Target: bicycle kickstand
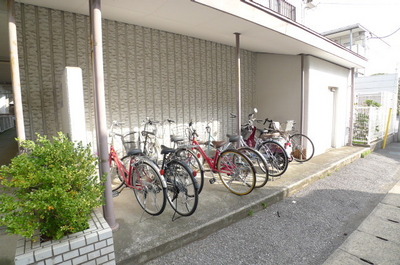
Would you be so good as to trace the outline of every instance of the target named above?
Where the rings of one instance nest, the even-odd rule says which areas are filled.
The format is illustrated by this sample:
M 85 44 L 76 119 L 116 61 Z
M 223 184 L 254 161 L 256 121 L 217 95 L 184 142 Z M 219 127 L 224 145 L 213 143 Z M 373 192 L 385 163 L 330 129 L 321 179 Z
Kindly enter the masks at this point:
M 121 189 L 112 191 L 112 194 L 113 198 L 118 197 L 122 191 L 122 190 L 126 188 L 126 186 L 123 186 Z

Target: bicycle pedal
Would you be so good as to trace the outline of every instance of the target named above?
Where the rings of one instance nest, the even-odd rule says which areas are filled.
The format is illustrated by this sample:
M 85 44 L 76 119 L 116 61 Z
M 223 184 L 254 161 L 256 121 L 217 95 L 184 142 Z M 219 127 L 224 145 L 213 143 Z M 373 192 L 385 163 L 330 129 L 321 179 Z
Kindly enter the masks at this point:
M 119 196 L 120 195 L 120 191 L 116 190 L 114 191 L 112 191 L 112 197 L 114 197 L 114 198 Z
M 216 181 L 216 179 L 214 178 L 210 179 L 209 182 L 210 184 L 214 184 Z

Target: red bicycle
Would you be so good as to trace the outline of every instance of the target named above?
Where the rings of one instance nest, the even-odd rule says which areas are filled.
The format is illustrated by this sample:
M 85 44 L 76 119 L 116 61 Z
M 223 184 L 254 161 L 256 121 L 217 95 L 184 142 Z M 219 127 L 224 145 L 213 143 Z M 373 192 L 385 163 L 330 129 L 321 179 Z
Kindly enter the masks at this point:
M 145 211 L 152 215 L 158 215 L 162 213 L 165 208 L 165 201 L 167 200 L 176 213 L 183 216 L 190 216 L 195 212 L 198 204 L 198 186 L 193 175 L 193 171 L 184 163 L 174 158 L 175 149 L 169 148 L 162 146 L 161 154 L 164 155 L 160 169 L 147 155 L 146 157 L 140 149 L 130 150 L 126 156 L 120 160 L 117 153 L 114 148 L 113 141 L 110 147 L 110 153 L 111 175 L 113 190 L 117 195 L 123 188 L 127 187 L 133 190 L 140 205 Z M 128 135 L 117 134 L 113 132 L 113 126 L 119 125 L 119 122 L 114 122 L 110 130 L 113 136 L 119 136 L 126 147 L 124 139 Z
M 200 143 L 197 139 L 198 136 L 195 129 L 192 128 L 192 121 L 189 125 L 189 133 L 191 145 L 183 146 L 178 147 L 176 153 L 179 154 L 186 151 L 190 151 L 190 153 L 194 153 L 197 158 L 202 158 L 208 165 L 212 173 L 218 173 L 220 179 L 225 187 L 234 194 L 241 195 L 249 194 L 254 188 L 256 184 L 256 177 L 255 170 L 252 163 L 249 158 L 248 158 L 237 150 L 230 149 L 221 151 L 221 147 L 225 145 L 226 141 L 213 141 L 212 144 L 217 150 L 212 158 L 200 147 Z M 213 174 L 213 178 L 209 180 L 212 185 L 216 180 Z M 191 156 L 187 156 L 188 160 Z
M 122 123 L 114 121 L 111 126 L 110 131 L 111 142 L 109 155 L 110 171 L 112 185 L 113 195 L 117 197 L 124 187 L 132 189 L 139 204 L 143 210 L 151 215 L 158 215 L 162 213 L 166 206 L 166 201 L 167 187 L 166 182 L 163 177 L 159 173 L 156 165 L 151 160 L 144 156 L 140 149 L 133 149 L 129 151 L 127 155 L 120 159 L 114 147 L 114 140 L 115 136 L 119 136 L 124 144 L 124 137 L 128 135 L 124 135 L 113 132 L 114 126 L 120 126 Z

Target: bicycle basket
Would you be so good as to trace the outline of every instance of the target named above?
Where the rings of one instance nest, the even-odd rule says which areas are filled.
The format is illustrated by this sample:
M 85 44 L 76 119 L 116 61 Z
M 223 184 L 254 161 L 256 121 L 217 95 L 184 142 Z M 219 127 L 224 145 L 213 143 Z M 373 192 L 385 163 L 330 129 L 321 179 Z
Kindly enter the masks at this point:
M 276 121 L 274 121 L 271 123 L 272 129 L 276 130 L 280 130 L 280 122 Z
M 287 120 L 285 126 L 285 130 L 284 130 L 285 132 L 292 131 L 294 126 L 294 120 Z
M 248 128 L 242 128 L 241 130 L 241 134 L 244 140 L 248 140 L 252 133 L 252 130 Z
M 136 142 L 134 141 L 127 141 L 124 143 L 124 147 L 126 151 L 127 152 L 133 149 L 137 149 L 138 147 Z

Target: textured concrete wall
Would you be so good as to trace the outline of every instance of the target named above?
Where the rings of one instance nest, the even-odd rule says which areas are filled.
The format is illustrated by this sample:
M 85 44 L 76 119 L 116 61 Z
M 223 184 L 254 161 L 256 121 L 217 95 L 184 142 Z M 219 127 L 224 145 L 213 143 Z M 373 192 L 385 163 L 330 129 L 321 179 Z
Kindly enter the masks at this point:
M 218 130 L 221 137 L 226 133 L 234 131 L 235 123 L 229 116 L 229 112 L 235 112 L 236 106 L 235 91 L 236 87 L 235 48 L 217 43 L 153 29 L 107 20 L 103 20 L 103 38 L 107 117 L 107 125 L 113 120 L 125 121 L 125 131 L 137 127 L 146 116 L 160 121 L 169 118 L 176 120 L 179 125 L 192 121 L 199 122 L 198 128 L 211 119 L 219 121 Z M 76 66 L 82 68 L 86 115 L 87 139 L 95 139 L 93 84 L 91 69 L 90 46 L 90 22 L 87 16 L 16 3 L 19 53 L 25 122 L 27 138 L 33 138 L 36 132 L 43 134 L 54 134 L 61 129 L 60 107 L 62 106 L 61 89 L 62 72 L 65 66 Z M 252 109 L 255 86 L 255 72 L 256 54 L 242 49 L 241 53 L 242 85 L 242 108 L 245 115 Z

